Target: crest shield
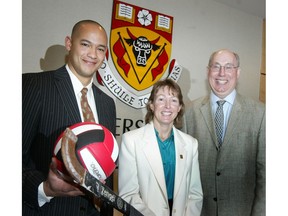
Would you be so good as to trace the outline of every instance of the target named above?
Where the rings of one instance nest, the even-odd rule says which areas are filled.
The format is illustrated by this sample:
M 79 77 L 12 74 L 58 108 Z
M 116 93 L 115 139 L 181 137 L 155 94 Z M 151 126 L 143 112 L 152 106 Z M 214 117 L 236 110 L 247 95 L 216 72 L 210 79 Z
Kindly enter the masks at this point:
M 151 87 L 154 83 L 160 79 L 165 72 L 169 64 L 169 60 L 171 55 L 173 23 L 173 17 L 156 12 L 116 0 L 114 0 L 110 39 L 110 52 L 115 68 L 123 80 L 130 86 L 137 91 L 141 91 Z

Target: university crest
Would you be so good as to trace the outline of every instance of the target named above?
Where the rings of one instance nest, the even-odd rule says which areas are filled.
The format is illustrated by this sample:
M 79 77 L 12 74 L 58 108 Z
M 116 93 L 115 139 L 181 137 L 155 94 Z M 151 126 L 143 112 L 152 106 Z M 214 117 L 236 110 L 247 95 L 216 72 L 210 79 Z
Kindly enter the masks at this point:
M 97 79 L 100 84 L 104 83 L 109 90 L 120 100 L 130 106 L 136 108 L 144 108 L 149 97 L 150 93 L 143 95 L 143 92 L 147 91 L 162 77 L 169 66 L 169 72 L 167 76 L 177 82 L 183 68 L 174 59 L 170 61 L 172 47 L 173 17 L 126 3 L 116 0 L 114 0 L 113 7 L 110 38 L 110 52 L 111 58 L 117 71 L 113 73 L 106 58 L 102 66 L 98 71 Z M 129 86 L 130 90 L 123 86 Z
M 156 12 L 118 1 L 114 1 L 111 29 L 110 42 L 111 57 L 116 68 L 124 81 L 137 91 L 141 91 L 146 89 L 153 85 L 156 81 L 160 79 L 169 64 L 169 60 L 171 53 L 172 32 L 173 24 L 173 18 Z

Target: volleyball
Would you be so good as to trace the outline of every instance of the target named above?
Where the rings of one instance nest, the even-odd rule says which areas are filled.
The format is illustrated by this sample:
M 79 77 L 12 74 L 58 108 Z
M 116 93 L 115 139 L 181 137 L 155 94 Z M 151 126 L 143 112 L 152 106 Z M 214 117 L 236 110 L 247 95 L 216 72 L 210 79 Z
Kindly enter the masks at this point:
M 76 143 L 76 148 L 75 150 L 76 156 L 82 166 L 92 175 L 96 178 L 100 180 L 104 180 L 112 174 L 116 167 L 116 161 L 118 157 L 119 152 L 119 148 L 116 140 L 112 133 L 105 127 L 103 125 L 91 122 L 82 122 L 76 124 L 69 127 L 72 132 L 76 135 L 78 139 Z M 58 138 L 55 144 L 53 153 L 57 160 L 57 169 L 60 174 L 65 176 L 69 175 L 66 169 L 62 159 L 61 150 L 61 143 L 64 131 Z

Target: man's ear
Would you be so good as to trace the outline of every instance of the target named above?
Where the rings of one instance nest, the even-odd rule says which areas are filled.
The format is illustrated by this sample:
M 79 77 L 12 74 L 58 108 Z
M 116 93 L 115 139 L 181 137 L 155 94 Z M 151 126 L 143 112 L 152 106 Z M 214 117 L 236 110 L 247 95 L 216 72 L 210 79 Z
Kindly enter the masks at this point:
M 237 75 L 237 79 L 239 79 L 241 70 L 239 66 L 237 69 L 237 73 L 236 71 Z
M 66 35 L 65 42 L 65 46 L 68 51 L 72 50 L 71 49 L 72 44 L 72 40 L 71 37 L 67 36 Z

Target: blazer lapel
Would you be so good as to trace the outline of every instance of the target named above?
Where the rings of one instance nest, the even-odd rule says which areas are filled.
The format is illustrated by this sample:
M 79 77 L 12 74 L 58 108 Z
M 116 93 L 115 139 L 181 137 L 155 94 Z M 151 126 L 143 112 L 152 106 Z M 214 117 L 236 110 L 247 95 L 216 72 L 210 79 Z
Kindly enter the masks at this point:
M 202 107 L 200 108 L 202 115 L 202 116 L 204 119 L 207 127 L 210 133 L 215 145 L 218 147 L 218 143 L 215 131 L 213 119 L 211 108 L 209 97 L 205 97 L 205 98 L 202 103 Z
M 175 177 L 174 192 L 174 197 L 176 197 L 179 190 L 181 186 L 181 184 L 183 177 L 184 171 L 186 168 L 185 166 L 187 157 L 187 153 L 185 147 L 185 142 L 181 136 L 180 136 L 178 131 L 173 127 L 174 133 L 175 149 L 176 165 L 175 169 L 176 169 Z
M 238 124 L 239 120 L 243 114 L 241 106 L 242 102 L 242 101 L 241 97 L 237 94 L 237 95 L 234 102 L 233 108 L 231 112 L 227 127 L 227 131 L 226 129 L 224 140 L 222 145 L 225 145 L 226 142 L 227 144 L 233 135 L 233 131 L 237 129 L 236 128 Z
M 143 149 L 146 158 L 149 163 L 155 177 L 158 183 L 158 184 L 162 191 L 165 197 L 167 198 L 167 191 L 165 185 L 166 185 L 165 180 L 164 172 L 163 168 L 161 155 L 159 149 L 157 140 L 155 135 L 153 122 L 144 126 L 145 128 L 143 139 L 144 144 Z
M 55 84 L 59 92 L 61 98 L 66 109 L 68 113 L 68 116 L 70 116 L 72 121 L 75 122 L 81 122 L 81 118 L 78 107 L 77 102 L 71 81 L 68 73 L 65 67 L 65 66 L 56 71 L 55 74 Z

